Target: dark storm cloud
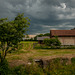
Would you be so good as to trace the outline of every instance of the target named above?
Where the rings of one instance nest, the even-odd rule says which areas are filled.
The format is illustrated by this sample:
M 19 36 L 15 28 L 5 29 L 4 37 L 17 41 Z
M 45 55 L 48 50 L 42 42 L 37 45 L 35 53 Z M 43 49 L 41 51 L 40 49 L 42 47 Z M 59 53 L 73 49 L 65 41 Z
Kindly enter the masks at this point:
M 41 0 L 41 4 L 43 4 L 47 6 L 47 5 L 54 6 L 60 6 L 60 2 L 57 0 Z
M 29 32 L 27 33 L 31 34 L 46 33 L 50 31 L 50 29 L 71 29 L 75 27 L 75 0 L 0 0 L 0 18 L 4 18 L 7 17 L 11 20 L 14 19 L 15 16 L 19 13 L 24 13 L 26 18 L 27 15 L 31 20 L 31 24 L 29 28 Z

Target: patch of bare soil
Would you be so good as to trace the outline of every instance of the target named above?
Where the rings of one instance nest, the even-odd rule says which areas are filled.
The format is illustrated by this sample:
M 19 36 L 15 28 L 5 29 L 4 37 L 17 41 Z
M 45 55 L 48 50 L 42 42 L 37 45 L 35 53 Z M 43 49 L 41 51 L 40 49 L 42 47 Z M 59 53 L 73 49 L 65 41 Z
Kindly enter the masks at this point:
M 22 60 L 10 60 L 12 61 L 7 61 L 9 62 L 9 66 L 12 67 L 19 66 L 20 65 L 24 65 L 28 63 L 26 62 L 25 62 Z

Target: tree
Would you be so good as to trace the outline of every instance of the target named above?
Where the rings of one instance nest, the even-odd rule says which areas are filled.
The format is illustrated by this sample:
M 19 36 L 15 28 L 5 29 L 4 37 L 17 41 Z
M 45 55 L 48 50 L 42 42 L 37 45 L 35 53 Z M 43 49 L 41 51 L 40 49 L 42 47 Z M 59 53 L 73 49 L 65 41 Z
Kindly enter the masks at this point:
M 26 34 L 26 38 L 29 38 L 29 36 L 30 35 Z
M 50 47 L 53 48 L 55 47 L 55 49 L 58 45 L 60 48 L 61 43 L 56 36 L 54 40 L 53 38 L 51 39 L 44 39 L 43 43 L 48 46 L 52 46 Z
M 44 34 L 40 34 L 36 36 L 41 37 L 44 36 L 42 35 Z
M 37 34 L 34 38 L 35 41 L 37 41 Z
M 50 33 L 46 33 L 42 36 L 50 36 Z
M 24 14 L 18 14 L 17 18 L 16 16 L 15 19 L 12 21 L 7 21 L 7 18 L 1 19 L 0 20 L 0 36 L 1 46 L 0 44 L 1 49 L 0 56 L 1 62 L 3 62 L 5 58 L 8 51 L 12 49 L 12 47 L 14 47 L 19 44 L 19 43 L 22 39 L 24 35 L 28 29 L 30 23 L 28 22 L 30 21 L 28 17 L 24 17 Z

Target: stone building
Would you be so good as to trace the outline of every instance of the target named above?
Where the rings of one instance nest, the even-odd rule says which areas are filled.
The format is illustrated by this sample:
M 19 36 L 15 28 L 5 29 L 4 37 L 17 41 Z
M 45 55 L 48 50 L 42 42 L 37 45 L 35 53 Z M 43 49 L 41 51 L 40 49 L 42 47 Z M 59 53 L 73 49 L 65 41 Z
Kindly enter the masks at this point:
M 75 30 L 50 30 L 50 38 L 55 38 L 53 37 L 57 36 L 61 43 L 61 45 L 75 45 Z

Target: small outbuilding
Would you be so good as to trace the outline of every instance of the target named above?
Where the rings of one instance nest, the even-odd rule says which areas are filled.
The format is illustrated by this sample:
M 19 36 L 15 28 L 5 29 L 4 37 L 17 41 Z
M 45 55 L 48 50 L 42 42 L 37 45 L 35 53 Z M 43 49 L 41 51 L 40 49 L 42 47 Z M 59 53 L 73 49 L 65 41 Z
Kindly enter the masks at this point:
M 50 39 L 50 37 L 48 36 L 44 36 L 40 37 L 37 37 L 38 43 L 41 44 L 42 44 L 43 40 L 47 38 Z
M 61 45 L 75 45 L 75 30 L 50 30 L 50 38 L 55 38 L 53 37 L 57 36 L 61 43 Z

